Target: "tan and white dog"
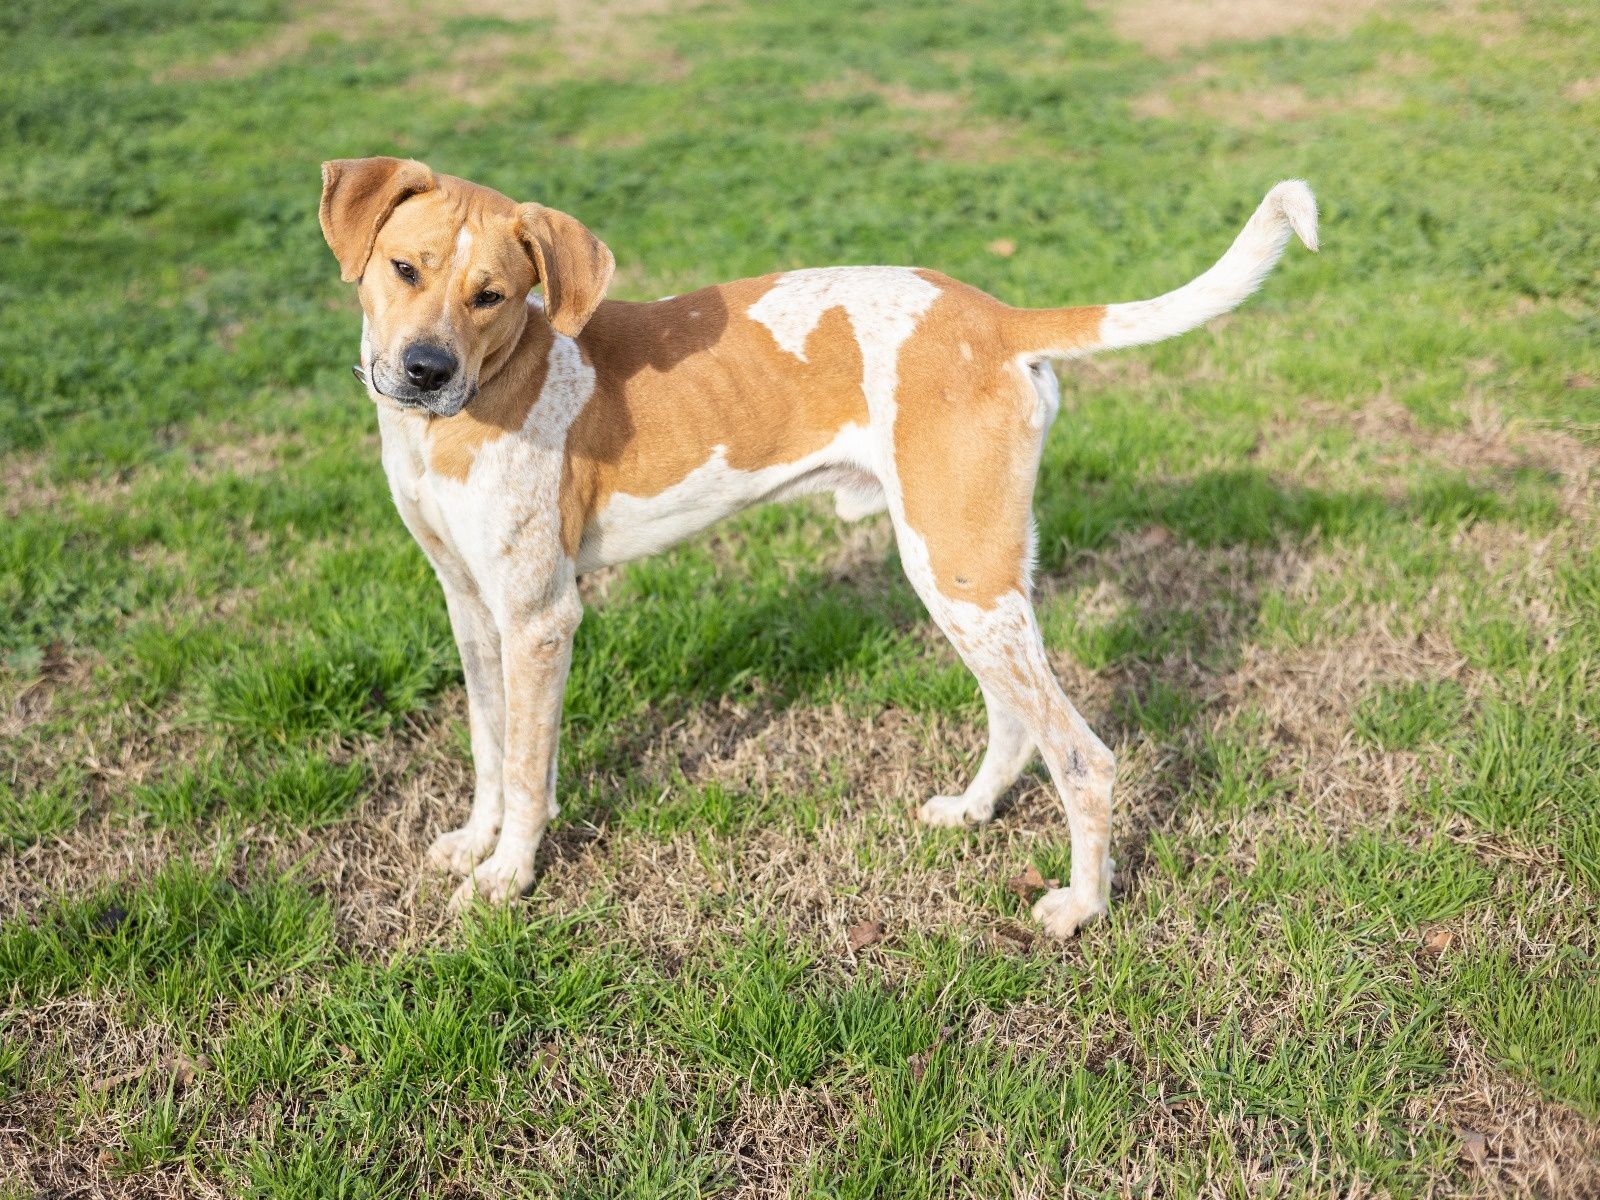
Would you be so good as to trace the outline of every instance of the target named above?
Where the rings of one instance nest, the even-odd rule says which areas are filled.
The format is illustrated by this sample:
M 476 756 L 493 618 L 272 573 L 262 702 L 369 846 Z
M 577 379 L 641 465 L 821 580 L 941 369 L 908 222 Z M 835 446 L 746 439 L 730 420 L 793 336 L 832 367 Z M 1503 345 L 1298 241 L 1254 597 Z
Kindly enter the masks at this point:
M 505 901 L 529 887 L 544 826 L 556 812 L 557 736 L 584 571 L 659 551 L 752 504 L 829 490 L 843 519 L 887 511 L 909 581 L 979 682 L 988 712 L 989 745 L 975 778 L 961 795 L 928 798 L 918 815 L 932 826 L 982 823 L 1037 750 L 1046 762 L 1071 826 L 1071 882 L 1041 897 L 1033 913 L 1049 933 L 1065 937 L 1107 909 L 1113 756 L 1076 711 L 1052 674 L 1029 598 L 1035 539 L 1031 503 L 1043 442 L 1060 402 L 1050 361 L 1170 338 L 1238 305 L 1259 286 L 1294 232 L 1316 249 L 1316 202 L 1302 181 L 1274 186 L 1220 262 L 1184 287 L 1150 301 L 1041 310 L 1016 309 L 934 271 L 897 267 L 810 268 L 734 282 L 646 304 L 603 299 L 615 265 L 609 249 L 573 217 L 390 157 L 325 163 L 319 220 L 345 280 L 357 282 L 364 316 L 359 370 L 378 409 L 383 463 L 398 510 L 440 578 L 464 668 L 476 782 L 469 820 L 429 848 L 429 864 L 467 875 L 454 901 Z

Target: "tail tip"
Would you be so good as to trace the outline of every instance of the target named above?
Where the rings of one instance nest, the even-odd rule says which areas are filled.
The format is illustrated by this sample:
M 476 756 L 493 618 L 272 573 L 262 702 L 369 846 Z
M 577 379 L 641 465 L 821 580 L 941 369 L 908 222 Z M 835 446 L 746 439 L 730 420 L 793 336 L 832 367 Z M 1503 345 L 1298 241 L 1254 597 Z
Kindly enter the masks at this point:
M 1274 199 L 1279 209 L 1303 244 L 1312 252 L 1319 251 L 1317 202 L 1313 193 L 1306 181 L 1296 179 L 1279 182 L 1269 193 L 1269 198 Z

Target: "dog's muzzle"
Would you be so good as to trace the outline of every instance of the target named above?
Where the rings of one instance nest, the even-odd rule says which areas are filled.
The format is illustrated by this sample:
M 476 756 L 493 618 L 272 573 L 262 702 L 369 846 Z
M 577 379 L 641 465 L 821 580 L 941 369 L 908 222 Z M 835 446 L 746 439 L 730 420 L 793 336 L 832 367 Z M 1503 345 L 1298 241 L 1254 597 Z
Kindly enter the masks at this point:
M 366 386 L 370 393 L 384 398 L 407 410 L 426 412 L 434 416 L 447 417 L 457 415 L 477 395 L 478 387 L 458 378 L 453 385 L 438 391 L 423 391 L 413 386 L 389 381 L 380 374 L 381 364 L 376 359 L 369 370 L 356 363 L 351 369 L 355 378 Z

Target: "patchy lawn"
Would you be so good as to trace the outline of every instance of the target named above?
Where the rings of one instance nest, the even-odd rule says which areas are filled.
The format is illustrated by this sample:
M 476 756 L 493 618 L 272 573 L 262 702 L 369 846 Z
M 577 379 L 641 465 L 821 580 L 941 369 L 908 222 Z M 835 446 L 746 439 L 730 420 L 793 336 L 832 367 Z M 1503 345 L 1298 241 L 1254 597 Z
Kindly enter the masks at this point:
M 1600 1190 L 1600 561 L 1595 553 L 1600 432 L 1600 27 L 1575 3 L 1066 3 L 904 4 L 499 0 L 13 0 L 0 16 L 0 1195 L 589 1196 L 1596 1195 Z M 1039 486 L 1040 607 L 1059 674 L 1120 759 L 1113 915 L 1068 946 L 1034 938 L 1027 880 L 1067 873 L 1066 825 L 1037 767 L 988 829 L 928 831 L 907 811 L 968 778 L 981 751 L 982 703 L 899 574 L 885 526 L 839 527 L 821 504 L 753 512 L 669 556 L 593 577 L 565 714 L 562 802 L 531 897 L 507 912 L 448 921 L 445 881 L 417 877 L 422 848 L 466 811 L 470 778 L 463 693 L 440 592 L 388 502 L 369 406 L 350 377 L 359 319 L 316 227 L 319 160 L 389 150 L 576 212 L 616 250 L 619 294 L 638 299 L 784 266 L 901 261 L 942 269 L 1019 304 L 1118 301 L 1170 289 L 1212 262 L 1272 181 L 1304 175 L 1324 201 L 1324 254 L 1290 254 L 1258 300 L 1185 340 L 1073 366 Z

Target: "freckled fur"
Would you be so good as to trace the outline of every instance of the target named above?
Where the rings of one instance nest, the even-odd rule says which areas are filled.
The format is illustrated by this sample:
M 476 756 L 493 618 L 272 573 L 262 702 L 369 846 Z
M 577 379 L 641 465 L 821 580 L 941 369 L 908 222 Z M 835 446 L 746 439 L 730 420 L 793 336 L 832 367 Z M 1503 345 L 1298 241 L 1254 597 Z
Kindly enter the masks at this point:
M 463 661 L 477 783 L 468 823 L 435 842 L 428 861 L 467 876 L 455 900 L 505 900 L 529 886 L 537 844 L 556 809 L 555 780 L 561 699 L 580 613 L 577 572 L 660 550 L 747 505 L 813 491 L 832 490 L 842 518 L 887 510 L 911 584 L 979 681 L 990 721 L 990 745 L 975 779 L 961 796 L 930 798 L 918 814 L 933 825 L 984 822 L 1035 751 L 1043 756 L 1065 806 L 1072 838 L 1071 881 L 1041 898 L 1034 912 L 1049 933 L 1065 936 L 1105 911 L 1112 869 L 1108 851 L 1114 758 L 1073 707 L 1051 672 L 1029 598 L 1036 541 L 1030 506 L 1043 440 L 1059 408 L 1059 389 L 1046 361 L 1171 336 L 1239 303 L 1261 282 L 1293 230 L 1315 245 L 1315 201 L 1299 182 L 1274 187 L 1221 262 L 1190 284 L 1154 301 L 1021 311 L 936 272 L 894 267 L 829 267 L 741 280 L 646 304 L 602 300 L 614 266 L 609 249 L 574 219 L 396 159 L 364 159 L 326 165 L 321 223 L 346 279 L 359 279 L 364 316 L 361 359 L 379 415 L 384 465 L 399 512 L 439 575 Z M 468 400 L 454 415 L 436 416 L 389 397 L 400 352 L 418 337 L 446 346 L 463 365 L 449 385 Z M 471 300 L 485 288 L 506 296 L 488 311 Z M 419 266 L 414 284 L 396 278 L 394 259 Z

